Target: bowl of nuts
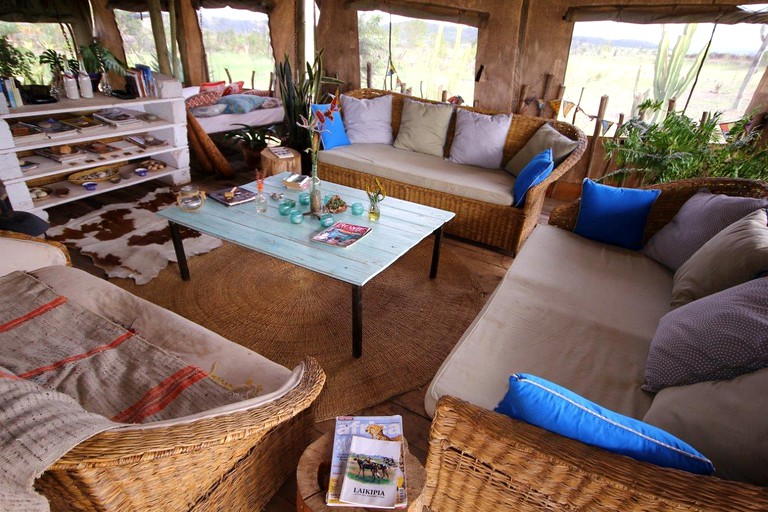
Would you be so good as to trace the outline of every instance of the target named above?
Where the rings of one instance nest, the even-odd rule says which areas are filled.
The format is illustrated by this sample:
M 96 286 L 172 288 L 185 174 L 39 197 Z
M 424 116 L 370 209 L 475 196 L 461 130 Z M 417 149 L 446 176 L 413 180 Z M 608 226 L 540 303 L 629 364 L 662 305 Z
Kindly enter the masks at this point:
M 167 163 L 157 160 L 153 159 L 149 159 L 143 161 L 139 163 L 139 167 L 145 168 L 150 172 L 162 171 L 167 167 Z
M 33 201 L 37 201 L 48 198 L 52 194 L 52 190 L 47 187 L 32 187 L 29 191 L 31 197 Z

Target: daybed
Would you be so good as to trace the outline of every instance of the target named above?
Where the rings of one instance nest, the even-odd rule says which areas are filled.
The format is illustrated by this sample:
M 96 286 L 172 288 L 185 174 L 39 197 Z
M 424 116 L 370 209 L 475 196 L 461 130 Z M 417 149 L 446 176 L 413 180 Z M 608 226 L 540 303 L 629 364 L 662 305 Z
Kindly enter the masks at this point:
M 471 510 L 768 510 L 768 488 L 752 486 L 768 484 L 768 447 L 765 440 L 768 429 L 768 368 L 734 378 L 668 387 L 654 395 L 641 390 L 650 344 L 661 318 L 670 311 L 673 272 L 639 252 L 587 239 L 572 232 L 579 212 L 579 202 L 554 209 L 548 226 L 538 226 L 490 299 L 433 378 L 425 397 L 426 412 L 434 416 L 426 468 L 428 476 L 423 502 L 433 511 Z M 533 374 L 558 384 L 610 410 L 657 425 L 690 444 L 713 461 L 719 478 L 664 468 L 608 452 L 491 411 L 506 393 L 510 373 Z M 645 241 L 671 220 L 684 202 L 704 185 L 714 194 L 768 198 L 768 184 L 744 180 L 713 179 L 684 181 L 656 186 L 661 192 L 647 219 Z
M 586 148 L 586 137 L 582 131 L 568 123 L 514 114 L 505 142 L 502 166 L 516 154 L 542 125 L 548 122 L 559 132 L 578 143 L 575 149 L 545 180 L 528 191 L 524 204 L 514 208 L 512 192 L 514 178 L 503 171 L 453 163 L 438 157 L 396 148 L 383 144 L 353 144 L 319 152 L 318 173 L 321 179 L 361 189 L 371 184 L 373 175 L 378 177 L 389 195 L 414 202 L 451 211 L 457 215 L 446 227 L 447 233 L 513 252 L 518 251 L 537 223 L 543 204 L 547 187 L 565 173 L 580 159 Z M 431 104 L 436 102 L 380 90 L 363 89 L 344 93 L 355 98 L 369 99 L 392 94 L 392 134 L 397 138 L 405 98 Z M 449 154 L 454 135 L 455 121 L 450 122 L 445 147 L 445 155 Z M 496 113 L 466 107 L 457 108 L 488 114 Z
M 209 117 L 197 117 L 195 118 L 206 133 L 211 134 L 225 132 L 235 130 L 242 128 L 239 124 L 251 126 L 269 126 L 281 123 L 284 118 L 284 110 L 281 104 L 274 108 L 261 108 L 240 114 L 221 114 Z M 185 87 L 182 92 L 184 99 L 191 97 L 199 92 L 199 86 Z
M 150 423 L 135 424 L 100 433 L 82 442 L 47 469 L 34 485 L 50 502 L 52 510 L 155 510 L 159 511 L 194 510 L 252 511 L 260 509 L 294 471 L 300 455 L 309 442 L 313 428 L 312 405 L 324 385 L 325 376 L 315 360 L 307 357 L 293 372 L 171 312 L 137 297 L 108 282 L 69 266 L 69 256 L 62 245 L 3 231 L 0 235 L 0 277 L 18 270 L 26 271 L 60 295 L 138 335 L 167 352 L 233 386 L 264 386 L 260 394 L 191 416 Z

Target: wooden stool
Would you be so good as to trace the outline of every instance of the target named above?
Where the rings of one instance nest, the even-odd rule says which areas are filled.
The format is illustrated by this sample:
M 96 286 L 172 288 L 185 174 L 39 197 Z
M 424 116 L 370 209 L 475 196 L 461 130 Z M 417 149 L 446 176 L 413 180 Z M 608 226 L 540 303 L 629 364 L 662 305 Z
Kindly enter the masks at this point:
M 261 163 L 262 169 L 266 176 L 270 176 L 281 173 L 286 171 L 301 174 L 301 162 L 299 152 L 289 148 L 287 148 L 292 154 L 292 158 L 279 158 L 271 152 L 269 148 L 266 148 L 261 151 Z
M 347 507 L 330 507 L 326 505 L 325 500 L 330 472 L 333 444 L 333 433 L 326 433 L 307 448 L 302 455 L 297 468 L 297 512 L 343 511 L 350 512 L 380 511 L 383 509 L 371 508 Z M 414 510 L 410 506 L 415 503 L 422 493 L 426 479 L 426 472 L 416 457 L 406 451 L 405 456 L 407 487 L 409 510 Z

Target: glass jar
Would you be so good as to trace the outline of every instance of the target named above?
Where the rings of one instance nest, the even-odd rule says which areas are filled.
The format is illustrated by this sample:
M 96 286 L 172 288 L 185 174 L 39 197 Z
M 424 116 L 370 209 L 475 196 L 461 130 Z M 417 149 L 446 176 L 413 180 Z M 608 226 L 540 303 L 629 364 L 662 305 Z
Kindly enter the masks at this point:
M 199 189 L 198 185 L 193 185 L 189 184 L 182 187 L 179 192 L 177 198 L 177 204 L 180 209 L 186 212 L 195 212 L 203 206 L 205 202 L 205 193 Z

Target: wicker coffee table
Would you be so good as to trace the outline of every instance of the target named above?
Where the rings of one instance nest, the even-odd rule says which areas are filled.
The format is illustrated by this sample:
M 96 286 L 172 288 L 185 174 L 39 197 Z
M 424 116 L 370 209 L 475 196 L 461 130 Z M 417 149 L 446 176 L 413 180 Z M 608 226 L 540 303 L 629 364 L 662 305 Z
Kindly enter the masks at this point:
M 325 500 L 330 472 L 330 464 L 332 455 L 333 433 L 327 433 L 314 442 L 304 451 L 297 468 L 297 512 L 313 512 L 326 511 L 345 512 L 380 511 L 383 509 L 371 508 L 345 507 L 327 507 Z M 426 480 L 426 472 L 418 459 L 406 451 L 405 455 L 406 471 L 406 483 L 409 506 L 409 510 L 413 510 L 411 506 L 421 494 Z

